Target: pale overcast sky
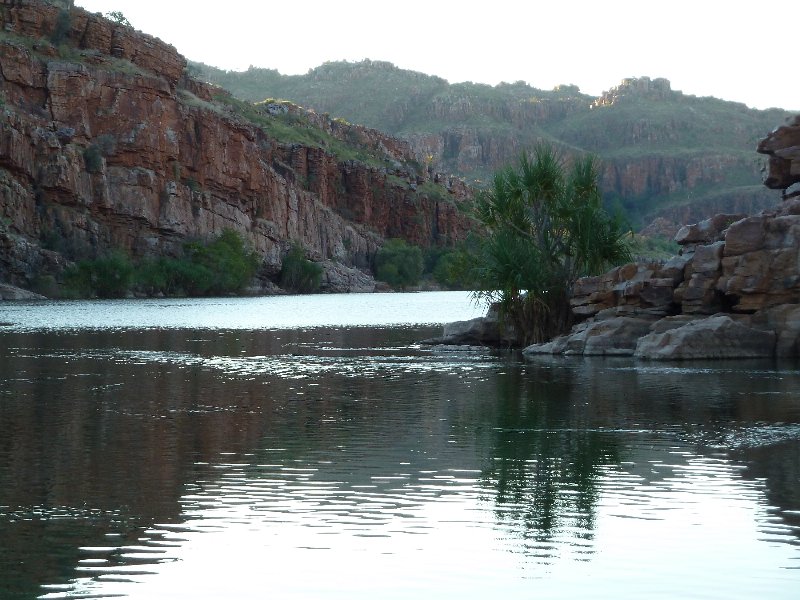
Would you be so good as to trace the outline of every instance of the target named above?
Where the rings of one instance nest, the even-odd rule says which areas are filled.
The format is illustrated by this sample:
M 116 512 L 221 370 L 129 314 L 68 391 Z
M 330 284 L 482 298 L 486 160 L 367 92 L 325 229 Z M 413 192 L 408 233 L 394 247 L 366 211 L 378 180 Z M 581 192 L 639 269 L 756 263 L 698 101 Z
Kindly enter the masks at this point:
M 540 89 L 550 89 L 559 84 L 577 84 L 585 94 L 599 95 L 625 78 L 643 76 L 669 78 L 674 89 L 698 96 L 711 96 L 744 103 L 755 108 L 800 109 L 800 86 L 796 77 L 796 52 L 791 48 L 798 11 L 797 0 L 772 0 L 767 3 L 738 0 L 417 0 L 386 2 L 371 0 L 308 0 L 302 1 L 223 0 L 76 0 L 76 4 L 94 12 L 121 11 L 136 28 L 172 44 L 187 58 L 230 70 L 243 70 L 253 66 L 276 69 L 283 74 L 302 74 L 326 61 L 371 59 L 389 61 L 400 67 L 440 76 L 451 82 L 471 81 L 493 84 L 522 80 Z

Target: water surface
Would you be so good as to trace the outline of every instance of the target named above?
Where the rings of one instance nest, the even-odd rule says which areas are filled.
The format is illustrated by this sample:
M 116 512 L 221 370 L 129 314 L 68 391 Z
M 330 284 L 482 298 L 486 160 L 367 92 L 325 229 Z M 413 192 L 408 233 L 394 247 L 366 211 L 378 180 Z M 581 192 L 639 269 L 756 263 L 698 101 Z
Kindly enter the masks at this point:
M 416 343 L 439 332 L 438 322 L 474 316 L 476 310 L 463 294 L 370 295 L 368 311 L 359 296 L 258 299 L 0 304 L 0 321 L 15 324 L 0 328 L 0 598 L 410 598 L 796 598 L 800 583 L 800 371 L 797 364 L 753 361 L 676 364 L 639 363 L 628 359 L 541 359 L 525 364 L 517 354 L 431 349 Z

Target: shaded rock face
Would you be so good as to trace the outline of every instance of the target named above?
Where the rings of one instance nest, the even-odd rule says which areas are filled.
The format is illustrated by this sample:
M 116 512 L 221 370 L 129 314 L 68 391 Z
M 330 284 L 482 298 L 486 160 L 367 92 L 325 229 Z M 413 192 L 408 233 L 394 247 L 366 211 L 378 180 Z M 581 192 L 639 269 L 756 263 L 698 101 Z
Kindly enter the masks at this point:
M 185 76 L 186 61 L 171 45 L 79 9 L 66 10 L 37 0 L 23 2 L 4 0 L 0 7 L 0 27 L 9 34 L 0 40 L 0 278 L 25 287 L 46 263 L 57 274 L 60 266 L 47 252 L 70 256 L 93 256 L 113 248 L 122 248 L 134 257 L 177 253 L 185 240 L 210 237 L 229 227 L 243 235 L 263 258 L 266 272 L 276 272 L 291 241 L 301 243 L 314 261 L 328 259 L 365 270 L 385 237 L 400 237 L 422 246 L 447 243 L 463 237 L 471 224 L 457 206 L 470 192 L 461 182 L 453 181 L 437 195 L 420 192 L 418 186 L 428 180 L 402 166 L 414 155 L 406 143 L 365 128 L 336 124 L 326 117 L 308 114 L 309 121 L 331 133 L 379 151 L 398 166 L 392 171 L 350 160 L 344 161 L 318 147 L 280 143 L 211 99 L 220 91 Z M 48 40 L 61 20 L 69 25 L 62 35 L 70 44 L 65 59 Z
M 324 268 L 322 280 L 320 286 L 321 291 L 329 293 L 371 293 L 375 291 L 376 285 L 374 278 L 359 270 L 354 268 L 350 268 L 331 260 L 326 260 L 322 262 L 323 270 Z
M 681 254 L 664 263 L 631 264 L 619 267 L 601 276 L 579 279 L 575 286 L 571 303 L 575 317 L 586 319 L 565 336 L 524 350 L 529 355 L 541 353 L 595 355 L 620 354 L 655 360 L 779 356 L 800 356 L 800 198 L 783 202 L 779 209 L 748 217 L 732 214 L 722 214 L 680 230 L 675 239 L 682 247 Z

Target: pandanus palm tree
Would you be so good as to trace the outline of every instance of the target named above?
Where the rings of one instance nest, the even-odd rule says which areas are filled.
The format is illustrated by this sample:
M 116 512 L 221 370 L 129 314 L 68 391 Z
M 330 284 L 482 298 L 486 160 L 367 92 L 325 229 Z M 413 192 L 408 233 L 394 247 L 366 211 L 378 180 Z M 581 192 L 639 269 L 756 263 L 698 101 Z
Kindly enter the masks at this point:
M 542 342 L 568 330 L 572 323 L 569 299 L 575 281 L 581 276 L 599 273 L 610 266 L 631 260 L 630 236 L 620 219 L 611 216 L 603 209 L 596 164 L 592 157 L 577 158 L 569 168 L 557 151 L 545 144 L 536 147 L 531 155 L 523 153 L 515 167 L 509 167 L 496 173 L 490 186 L 478 199 L 476 213 L 486 232 L 480 243 L 474 271 L 478 285 L 476 297 L 489 303 L 498 303 L 501 316 L 514 326 L 523 344 Z

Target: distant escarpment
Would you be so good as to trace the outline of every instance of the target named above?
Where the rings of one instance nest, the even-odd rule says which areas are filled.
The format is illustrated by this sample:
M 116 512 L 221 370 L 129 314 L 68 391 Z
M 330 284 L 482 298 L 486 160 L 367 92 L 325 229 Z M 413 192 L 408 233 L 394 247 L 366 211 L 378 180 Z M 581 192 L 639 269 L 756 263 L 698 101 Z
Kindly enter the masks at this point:
M 602 187 L 609 202 L 624 209 L 634 223 L 643 226 L 659 218 L 661 235 L 672 237 L 682 224 L 708 218 L 721 210 L 751 213 L 775 205 L 777 197 L 761 186 L 761 162 L 751 152 L 764 135 L 790 115 L 782 110 L 752 110 L 741 104 L 710 98 L 700 98 L 673 91 L 667 79 L 627 79 L 598 98 L 584 94 L 575 86 L 560 86 L 551 91 L 541 91 L 521 82 L 493 86 L 470 83 L 451 84 L 440 78 L 403 70 L 385 62 L 365 61 L 357 63 L 327 63 L 302 76 L 284 76 L 273 70 L 252 68 L 242 73 L 220 71 L 204 65 L 191 65 L 198 75 L 225 87 L 238 97 L 254 100 L 275 96 L 377 128 L 408 140 L 419 160 L 427 160 L 436 168 L 484 181 L 493 171 L 514 161 L 519 152 L 543 140 L 561 146 L 567 154 L 594 153 L 602 162 Z
M 445 245 L 463 237 L 471 224 L 461 207 L 471 191 L 463 182 L 420 164 L 408 143 L 373 130 L 305 110 L 284 101 L 254 105 L 238 101 L 220 89 L 188 76 L 185 59 L 164 42 L 80 9 L 59 7 L 39 0 L 1 0 L 0 5 L 0 267 L 0 281 L 29 288 L 35 278 L 46 275 L 58 276 L 72 259 L 97 256 L 116 248 L 135 258 L 177 254 L 186 240 L 203 239 L 232 228 L 249 242 L 262 260 L 262 277 L 275 276 L 291 243 L 300 244 L 311 258 L 338 272 L 340 265 L 368 270 L 383 239 L 398 237 L 420 246 Z

